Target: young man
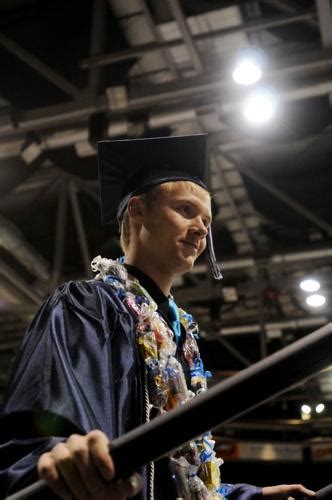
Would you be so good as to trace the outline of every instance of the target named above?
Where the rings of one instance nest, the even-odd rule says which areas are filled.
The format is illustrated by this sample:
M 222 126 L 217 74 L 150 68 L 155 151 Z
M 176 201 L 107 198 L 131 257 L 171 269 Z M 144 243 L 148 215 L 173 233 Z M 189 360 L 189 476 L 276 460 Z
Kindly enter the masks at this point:
M 170 294 L 174 276 L 190 271 L 199 255 L 207 248 L 214 277 L 221 278 L 215 261 L 210 230 L 211 216 L 210 196 L 203 181 L 206 153 L 206 136 L 195 136 L 102 142 L 99 146 L 99 159 L 104 223 L 109 223 L 116 215 L 121 225 L 121 241 L 124 252 L 124 263 L 96 257 L 92 268 L 99 273 L 96 280 L 63 284 L 44 305 L 33 322 L 22 345 L 4 408 L 5 413 L 37 410 L 38 419 L 45 411 L 62 415 L 75 424 L 79 430 L 68 437 L 64 432 L 49 432 L 52 438 L 38 433 L 38 429 L 19 437 L 14 435 L 2 447 L 2 455 L 8 458 L 0 473 L 0 483 L 5 485 L 4 494 L 18 489 L 36 477 L 36 470 L 60 498 L 118 499 L 138 493 L 138 498 L 172 499 L 179 498 L 230 498 L 244 500 L 259 498 L 282 499 L 300 493 L 311 496 L 315 494 L 300 485 L 285 485 L 263 488 L 243 484 L 229 485 L 220 482 L 219 463 L 209 434 L 184 446 L 169 459 L 164 459 L 126 480 L 113 482 L 114 466 L 109 450 L 111 440 L 142 423 L 162 411 L 168 411 L 206 389 L 206 376 L 195 338 L 195 326 L 190 315 L 177 308 Z

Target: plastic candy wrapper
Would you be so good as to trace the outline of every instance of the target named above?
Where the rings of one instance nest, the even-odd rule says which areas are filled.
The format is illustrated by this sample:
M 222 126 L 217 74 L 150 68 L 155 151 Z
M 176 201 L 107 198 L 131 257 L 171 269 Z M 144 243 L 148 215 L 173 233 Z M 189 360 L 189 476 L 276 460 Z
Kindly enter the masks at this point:
M 195 364 L 196 359 L 200 357 L 199 351 L 196 340 L 193 334 L 191 333 L 187 333 L 186 339 L 183 346 L 183 350 L 184 356 L 190 368 L 193 368 Z
M 158 345 L 160 358 L 167 358 L 170 356 L 174 356 L 176 352 L 176 345 L 173 340 L 173 333 L 168 327 L 164 321 L 157 315 L 155 315 L 152 320 L 152 330 L 154 331 L 155 335 Z
M 197 441 L 197 444 L 200 455 L 202 462 L 205 462 L 212 459 L 215 455 L 214 448 L 215 441 L 212 438 L 212 436 L 210 432 L 206 432 L 208 433 L 203 434 L 200 440 Z
M 209 500 L 225 500 L 225 498 L 223 494 L 222 494 L 218 491 L 212 491 L 214 492 L 209 492 L 210 496 L 209 495 Z
M 189 486 L 188 477 L 188 473 L 189 465 L 187 461 L 184 457 L 181 456 L 177 458 L 171 458 L 169 462 L 169 466 L 172 476 L 172 478 L 175 483 L 177 493 L 177 497 L 186 499 L 191 498 L 191 494 Z
M 182 324 L 183 324 L 185 328 L 187 333 L 190 333 L 194 335 L 198 335 L 198 331 L 199 331 L 197 323 L 193 321 L 193 316 L 185 311 L 181 308 L 177 308 L 179 309 L 180 320 Z
M 152 323 L 154 315 L 156 314 L 157 306 L 154 301 L 149 303 L 142 303 L 141 307 L 140 316 L 140 320 L 143 321 L 149 321 L 152 329 Z
M 190 396 L 181 364 L 172 356 L 167 359 L 166 367 L 169 383 L 169 396 L 167 405 L 166 409 L 168 410 L 182 404 L 188 400 Z
M 198 394 L 207 390 L 207 382 L 205 377 L 200 374 L 193 373 L 195 374 L 191 374 L 191 385 L 192 389 L 195 394 Z
M 151 358 L 158 358 L 158 354 L 157 345 L 154 333 L 149 330 L 149 325 L 142 323 L 138 325 L 137 332 L 137 340 L 138 346 L 141 352 L 144 359 Z
M 202 362 L 201 358 L 196 358 L 192 367 L 190 371 L 191 377 L 191 387 L 195 394 L 198 394 L 207 390 L 207 378 L 212 374 L 209 372 L 204 370 L 203 362 Z
M 168 399 L 168 385 L 167 374 L 165 370 L 160 366 L 158 359 L 152 358 L 147 358 L 145 361 L 148 371 L 148 380 L 149 396 L 150 402 L 154 407 L 159 409 L 163 408 L 166 404 Z
M 127 295 L 123 300 L 124 303 L 132 314 L 136 317 L 139 317 L 140 313 L 140 307 L 141 306 L 137 305 L 135 296 L 134 296 L 131 294 L 127 294 Z
M 194 500 L 210 500 L 210 495 L 206 487 L 201 479 L 196 475 L 192 475 L 191 477 L 190 475 L 188 480 L 191 493 L 191 499 Z
M 178 453 L 185 457 L 190 467 L 190 473 L 192 474 L 196 473 L 201 463 L 200 457 L 199 455 L 199 451 L 195 442 L 191 441 L 182 446 Z
M 219 487 L 220 483 L 220 473 L 218 460 L 214 459 L 214 460 L 202 463 L 199 469 L 198 474 L 206 486 L 208 490 L 215 490 Z
M 98 255 L 91 261 L 91 268 L 93 272 L 98 273 L 95 277 L 95 279 L 104 279 L 108 275 L 113 275 L 124 281 L 127 280 L 128 276 L 126 269 L 120 262 L 115 260 L 104 258 Z

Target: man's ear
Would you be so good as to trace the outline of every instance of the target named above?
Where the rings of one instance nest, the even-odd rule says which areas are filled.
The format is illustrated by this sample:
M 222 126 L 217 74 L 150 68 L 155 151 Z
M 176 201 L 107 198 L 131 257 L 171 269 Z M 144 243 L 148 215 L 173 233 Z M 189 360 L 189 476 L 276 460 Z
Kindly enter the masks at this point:
M 127 209 L 129 215 L 132 220 L 136 222 L 140 222 L 143 216 L 144 209 L 142 201 L 140 197 L 141 196 L 134 196 L 129 200 L 128 204 Z

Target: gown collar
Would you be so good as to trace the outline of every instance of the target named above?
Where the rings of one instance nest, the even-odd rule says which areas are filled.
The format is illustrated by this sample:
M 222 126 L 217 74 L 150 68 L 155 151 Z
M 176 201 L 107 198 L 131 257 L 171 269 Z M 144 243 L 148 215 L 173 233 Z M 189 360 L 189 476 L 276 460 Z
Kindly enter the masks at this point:
M 147 291 L 156 303 L 159 310 L 167 321 L 169 324 L 170 318 L 169 302 L 168 301 L 169 297 L 166 296 L 155 282 L 147 275 L 136 267 L 128 264 L 124 264 L 124 266 L 128 272 L 130 274 L 139 280 L 140 283 Z
M 136 267 L 128 264 L 124 264 L 124 266 L 131 275 L 138 279 L 140 283 L 147 291 L 151 296 L 158 306 L 163 303 L 168 303 L 168 298 L 162 291 L 156 283 L 147 275 Z

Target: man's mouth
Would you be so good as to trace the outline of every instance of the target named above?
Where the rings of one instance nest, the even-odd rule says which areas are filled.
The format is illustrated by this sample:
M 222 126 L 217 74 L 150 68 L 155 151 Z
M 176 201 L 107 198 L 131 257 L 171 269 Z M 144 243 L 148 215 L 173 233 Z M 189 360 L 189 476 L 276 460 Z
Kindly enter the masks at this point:
M 183 244 L 188 246 L 189 247 L 194 248 L 197 252 L 198 248 L 198 244 L 194 242 L 186 240 L 181 240 L 181 244 L 182 242 Z

